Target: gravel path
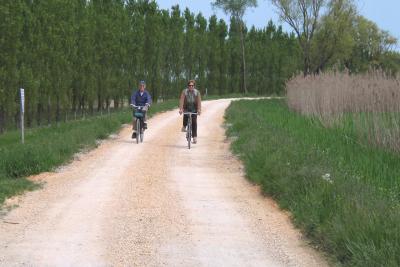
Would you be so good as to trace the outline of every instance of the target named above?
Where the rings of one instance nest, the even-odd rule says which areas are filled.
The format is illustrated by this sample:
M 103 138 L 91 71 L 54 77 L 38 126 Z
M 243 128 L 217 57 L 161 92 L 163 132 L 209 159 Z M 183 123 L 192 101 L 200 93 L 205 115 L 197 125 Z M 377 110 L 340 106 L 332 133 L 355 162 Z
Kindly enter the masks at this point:
M 249 183 L 244 177 L 242 166 L 230 152 L 222 127 L 224 111 L 229 104 L 229 100 L 204 101 L 204 113 L 199 118 L 199 142 L 188 151 L 183 133 L 179 132 L 182 118 L 174 111 L 163 113 L 149 120 L 149 129 L 146 133 L 144 143 L 138 145 L 130 139 L 130 126 L 124 127 L 121 132 L 103 143 L 95 150 L 77 157 L 75 161 L 53 173 L 44 173 L 31 179 L 43 181 L 43 188 L 8 202 L 19 206 L 0 218 L 0 266 L 327 266 L 326 262 L 302 240 L 301 234 L 293 228 L 287 215 L 279 209 L 273 201 L 262 196 L 257 187 Z

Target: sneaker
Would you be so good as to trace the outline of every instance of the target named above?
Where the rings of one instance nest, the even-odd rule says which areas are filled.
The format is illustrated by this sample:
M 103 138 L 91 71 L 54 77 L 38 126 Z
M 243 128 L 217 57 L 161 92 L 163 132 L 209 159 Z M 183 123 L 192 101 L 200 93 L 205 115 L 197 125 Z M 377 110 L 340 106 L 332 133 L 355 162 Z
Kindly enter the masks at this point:
M 182 132 L 186 132 L 187 131 L 185 126 L 183 126 L 181 130 Z
M 197 137 L 193 137 L 193 142 L 191 143 L 196 144 L 197 142 Z
M 132 139 L 135 139 L 136 137 L 136 132 L 133 132 L 132 135 Z
M 144 123 L 144 124 L 143 128 L 146 129 L 147 129 L 147 123 Z

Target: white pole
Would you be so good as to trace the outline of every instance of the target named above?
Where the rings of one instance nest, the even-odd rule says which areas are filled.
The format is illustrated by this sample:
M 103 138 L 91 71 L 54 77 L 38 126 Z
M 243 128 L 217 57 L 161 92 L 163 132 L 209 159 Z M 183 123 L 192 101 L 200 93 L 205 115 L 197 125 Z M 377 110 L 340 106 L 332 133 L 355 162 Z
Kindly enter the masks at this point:
M 20 88 L 21 105 L 21 132 L 22 144 L 24 144 L 24 106 L 25 102 L 24 89 L 22 88 Z

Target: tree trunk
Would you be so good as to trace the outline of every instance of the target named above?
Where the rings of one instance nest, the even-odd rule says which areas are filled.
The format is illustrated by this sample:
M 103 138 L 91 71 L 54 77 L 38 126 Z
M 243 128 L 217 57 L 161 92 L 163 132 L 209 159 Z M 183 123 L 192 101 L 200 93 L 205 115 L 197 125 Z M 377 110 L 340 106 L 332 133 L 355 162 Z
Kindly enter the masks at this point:
M 79 114 L 80 112 L 83 118 L 85 107 L 85 100 L 84 96 L 82 96 L 79 101 L 79 108 L 78 106 Z
M 74 114 L 76 114 L 78 107 L 78 96 L 76 92 L 76 90 L 74 90 L 73 93 L 72 101 L 72 105 L 71 112 Z
M 311 74 L 310 69 L 311 71 L 311 67 L 310 50 L 310 45 L 308 42 L 305 46 L 304 51 L 304 67 L 303 71 L 304 77 L 305 77 Z
M 47 122 L 49 126 L 51 123 L 51 99 L 49 95 L 47 105 Z
M 115 97 L 114 100 L 114 110 L 118 110 L 120 105 L 120 98 L 119 97 Z
M 110 106 L 111 101 L 109 97 L 107 97 L 106 100 L 106 108 L 107 110 L 111 107 Z
M 98 112 L 102 111 L 102 101 L 101 96 L 99 91 L 98 96 L 97 110 Z
M 37 118 L 36 116 L 37 121 L 37 125 L 39 126 L 41 125 L 42 109 L 42 104 L 40 101 L 37 105 Z
M 309 61 L 307 57 L 305 55 L 304 58 L 304 63 L 303 74 L 305 78 L 309 73 L 309 63 L 308 63 Z
M 243 32 L 243 23 L 240 19 L 240 32 L 241 40 L 242 54 L 242 58 L 243 70 L 242 74 L 243 78 L 243 83 L 244 93 L 246 94 L 248 93 L 247 89 L 246 80 L 246 69 L 245 52 L 245 48 Z
M 93 100 L 90 100 L 89 107 L 89 111 L 92 116 L 94 113 L 94 105 Z
M 21 114 L 20 110 L 19 110 L 15 112 L 14 119 L 15 126 L 17 129 L 21 129 Z
M 61 118 L 60 119 L 61 115 L 60 104 L 60 98 L 58 94 L 56 97 L 56 121 L 57 123 L 60 122 Z
M 25 109 L 26 119 L 26 126 L 28 127 L 32 127 L 32 122 L 34 114 L 33 110 L 31 110 L 31 103 L 30 101 L 26 101 Z
M 0 134 L 4 132 L 5 128 L 5 111 L 3 106 L 1 107 L 0 108 Z

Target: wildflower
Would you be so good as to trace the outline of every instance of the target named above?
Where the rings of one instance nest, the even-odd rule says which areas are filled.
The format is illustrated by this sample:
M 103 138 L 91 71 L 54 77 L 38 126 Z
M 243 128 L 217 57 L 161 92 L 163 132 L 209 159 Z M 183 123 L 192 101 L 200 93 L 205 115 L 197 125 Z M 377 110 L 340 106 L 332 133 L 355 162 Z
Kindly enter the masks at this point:
M 330 183 L 333 184 L 333 179 L 332 181 L 331 176 L 329 173 L 325 173 L 327 174 L 322 175 L 322 179 L 325 180 L 325 181 Z

